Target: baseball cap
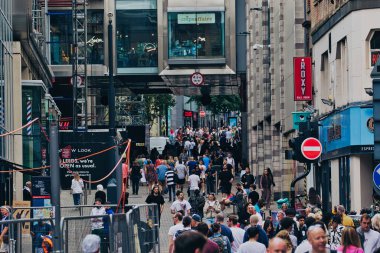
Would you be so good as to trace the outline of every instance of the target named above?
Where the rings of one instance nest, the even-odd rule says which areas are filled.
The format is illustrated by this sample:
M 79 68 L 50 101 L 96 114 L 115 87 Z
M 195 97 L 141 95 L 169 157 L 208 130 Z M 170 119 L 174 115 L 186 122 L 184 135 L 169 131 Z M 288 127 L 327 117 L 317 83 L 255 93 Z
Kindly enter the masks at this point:
M 192 219 L 198 222 L 201 222 L 201 217 L 197 214 L 193 214 L 192 217 Z

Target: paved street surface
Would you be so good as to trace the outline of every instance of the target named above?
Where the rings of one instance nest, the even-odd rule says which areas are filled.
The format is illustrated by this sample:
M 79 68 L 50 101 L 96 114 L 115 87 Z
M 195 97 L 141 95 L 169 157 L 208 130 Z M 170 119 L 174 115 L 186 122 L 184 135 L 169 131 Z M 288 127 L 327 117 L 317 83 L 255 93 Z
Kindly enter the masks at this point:
M 168 194 L 164 195 L 165 201 L 165 205 L 163 213 L 161 217 L 160 238 L 160 245 L 161 253 L 168 253 L 168 234 L 169 227 L 173 225 L 172 220 L 172 215 L 170 212 L 170 208 L 171 202 L 168 202 Z M 139 191 L 139 195 L 134 195 L 130 194 L 129 200 L 129 204 L 145 204 L 145 200 L 148 193 L 148 186 L 141 186 Z M 61 192 L 61 206 L 69 206 L 73 205 L 73 201 L 70 191 L 66 190 Z M 79 211 L 74 209 L 70 208 L 68 209 L 63 209 L 62 213 L 62 217 L 69 216 L 74 216 L 79 215 Z M 91 195 L 89 195 L 87 201 L 88 205 L 93 204 L 96 190 L 92 190 Z M 89 233 L 87 225 L 81 225 L 85 227 L 83 227 L 81 233 Z M 232 207 L 226 208 L 225 213 L 228 214 L 232 213 Z M 83 215 L 88 215 L 91 209 L 87 209 L 89 210 L 84 211 Z M 221 192 L 218 196 L 218 199 L 221 199 Z

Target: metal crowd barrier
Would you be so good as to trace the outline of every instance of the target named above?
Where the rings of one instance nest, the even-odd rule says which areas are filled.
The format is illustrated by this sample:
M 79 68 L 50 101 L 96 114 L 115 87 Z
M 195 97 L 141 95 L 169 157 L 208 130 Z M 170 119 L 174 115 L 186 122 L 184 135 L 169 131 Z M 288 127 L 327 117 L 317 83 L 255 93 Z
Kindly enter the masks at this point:
M 145 205 L 137 205 L 127 212 L 127 225 L 128 232 L 127 232 L 129 244 L 129 248 L 126 252 L 136 252 L 147 253 L 149 252 L 160 253 L 159 227 L 159 223 L 158 208 L 156 204 L 147 204 Z
M 67 253 L 82 253 L 81 244 L 85 236 L 92 233 L 98 234 L 101 238 L 101 252 L 117 253 L 122 252 L 136 252 L 147 253 L 149 252 L 160 253 L 159 228 L 159 218 L 157 204 L 145 204 L 143 205 L 128 205 L 124 208 L 129 211 L 126 213 L 117 213 L 113 215 L 104 215 L 90 216 L 91 209 L 95 206 L 84 205 L 80 206 L 81 213 L 73 209 L 79 206 L 68 206 L 60 207 L 68 212 L 66 216 L 62 214 L 61 225 L 61 238 L 62 252 Z M 10 253 L 36 252 L 35 248 L 40 246 L 41 242 L 26 229 L 30 229 L 35 234 L 39 234 L 36 230 L 39 221 L 47 222 L 51 225 L 51 229 L 54 230 L 54 214 L 51 212 L 51 217 L 28 219 L 15 219 L 0 222 L 0 224 L 9 224 L 9 229 Z M 92 223 L 94 218 L 102 219 L 104 228 L 97 231 L 93 230 Z M 46 213 L 50 213 L 52 207 L 19 207 L 12 209 L 13 212 L 19 209 L 27 209 L 31 210 L 47 209 Z M 116 204 L 108 206 L 115 208 Z
M 8 224 L 9 253 L 16 253 L 29 252 L 27 253 L 37 252 L 36 249 L 37 247 L 41 248 L 43 238 L 39 237 L 38 239 L 39 233 L 43 232 L 38 230 L 38 222 L 42 222 L 50 224 L 52 230 L 54 227 L 54 221 L 50 218 L 39 218 L 37 219 L 17 219 L 2 221 L 0 221 L 0 226 L 4 224 Z

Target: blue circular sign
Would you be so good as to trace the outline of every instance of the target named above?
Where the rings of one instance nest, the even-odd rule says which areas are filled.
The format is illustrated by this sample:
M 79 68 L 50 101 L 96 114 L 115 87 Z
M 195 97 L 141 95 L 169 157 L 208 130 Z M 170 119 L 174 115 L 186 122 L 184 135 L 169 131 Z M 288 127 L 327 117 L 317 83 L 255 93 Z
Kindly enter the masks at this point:
M 373 174 L 373 181 L 375 186 L 380 190 L 380 164 L 378 164 L 375 168 Z

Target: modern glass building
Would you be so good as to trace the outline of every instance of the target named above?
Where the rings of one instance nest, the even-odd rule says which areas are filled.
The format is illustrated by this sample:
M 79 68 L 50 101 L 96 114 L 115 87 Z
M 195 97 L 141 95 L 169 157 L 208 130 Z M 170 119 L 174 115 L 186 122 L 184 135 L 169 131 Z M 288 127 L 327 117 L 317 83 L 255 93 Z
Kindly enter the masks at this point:
M 1 24 L 0 33 L 0 133 L 4 133 L 6 129 L 10 129 L 10 120 L 8 120 L 13 114 L 12 112 L 10 88 L 12 84 L 12 43 L 13 39 L 12 32 L 12 0 L 4 0 L 0 2 L 0 26 Z M 6 155 L 7 146 L 10 145 L 8 138 L 0 138 L 0 157 L 7 159 L 7 153 Z

